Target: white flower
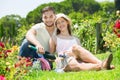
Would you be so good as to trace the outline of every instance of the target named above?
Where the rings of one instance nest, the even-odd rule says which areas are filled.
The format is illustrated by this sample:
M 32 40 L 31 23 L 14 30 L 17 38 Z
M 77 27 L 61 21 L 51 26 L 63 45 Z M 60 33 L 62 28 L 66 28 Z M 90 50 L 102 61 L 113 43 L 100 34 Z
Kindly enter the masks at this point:
M 41 67 L 40 60 L 36 60 L 38 61 L 34 61 L 32 67 L 34 69 L 41 70 Z
M 74 28 L 78 28 L 78 24 L 76 24 L 75 23 Z

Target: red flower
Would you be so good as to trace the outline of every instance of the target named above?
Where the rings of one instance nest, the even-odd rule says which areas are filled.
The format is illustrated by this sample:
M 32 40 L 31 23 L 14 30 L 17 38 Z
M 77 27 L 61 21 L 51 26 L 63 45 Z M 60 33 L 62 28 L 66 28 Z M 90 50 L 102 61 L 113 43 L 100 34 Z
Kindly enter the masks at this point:
M 0 47 L 4 48 L 4 46 L 5 48 L 4 43 L 0 42 Z
M 115 23 L 114 28 L 120 29 L 120 20 L 118 19 Z
M 120 37 L 120 20 L 117 20 L 113 27 L 113 30 L 115 34 L 119 37 Z
M 9 52 L 13 52 L 10 50 L 6 50 L 5 49 L 4 54 L 7 54 Z
M 20 63 L 15 63 L 14 67 L 16 68 L 20 66 Z
M 31 62 L 31 58 L 29 56 L 27 59 L 26 57 L 26 62 Z
M 31 66 L 32 66 L 32 62 L 30 57 L 29 57 L 27 58 L 26 59 L 26 67 Z
M 19 61 L 14 65 L 16 67 L 14 68 L 20 67 L 24 65 L 27 67 L 30 66 L 32 66 L 32 62 L 30 58 L 21 57 L 20 59 L 19 57 Z
M 26 65 L 26 67 L 31 66 L 32 66 L 32 62 L 27 62 Z

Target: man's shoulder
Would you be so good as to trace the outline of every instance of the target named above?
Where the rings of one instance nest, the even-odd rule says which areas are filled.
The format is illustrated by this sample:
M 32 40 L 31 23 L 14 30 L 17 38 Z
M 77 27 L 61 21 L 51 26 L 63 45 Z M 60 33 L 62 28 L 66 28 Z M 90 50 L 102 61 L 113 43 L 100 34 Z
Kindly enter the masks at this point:
M 42 21 L 41 23 L 37 23 L 36 25 L 45 27 L 45 25 Z
M 40 23 L 35 24 L 32 28 L 36 29 L 40 28 L 44 28 L 45 26 L 46 25 L 42 22 Z

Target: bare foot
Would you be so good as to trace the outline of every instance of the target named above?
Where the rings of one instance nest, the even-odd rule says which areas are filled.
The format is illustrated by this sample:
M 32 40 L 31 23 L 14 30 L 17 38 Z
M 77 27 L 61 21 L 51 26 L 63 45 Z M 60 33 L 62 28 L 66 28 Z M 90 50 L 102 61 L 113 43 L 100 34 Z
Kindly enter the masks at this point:
M 114 65 L 110 65 L 110 69 L 115 69 L 115 66 Z

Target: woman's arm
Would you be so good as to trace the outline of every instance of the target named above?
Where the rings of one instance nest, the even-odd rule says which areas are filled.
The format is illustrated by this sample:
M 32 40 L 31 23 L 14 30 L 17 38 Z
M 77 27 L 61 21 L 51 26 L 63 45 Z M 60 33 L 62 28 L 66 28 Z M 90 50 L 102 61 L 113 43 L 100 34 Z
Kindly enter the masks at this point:
M 50 51 L 50 53 L 54 53 L 56 50 L 56 45 L 55 41 L 56 41 L 54 37 L 51 37 L 49 41 Z

